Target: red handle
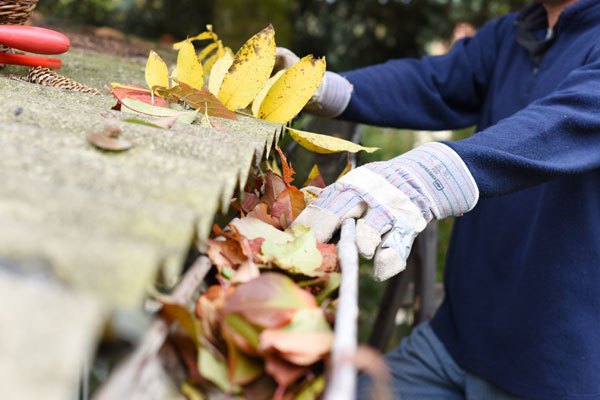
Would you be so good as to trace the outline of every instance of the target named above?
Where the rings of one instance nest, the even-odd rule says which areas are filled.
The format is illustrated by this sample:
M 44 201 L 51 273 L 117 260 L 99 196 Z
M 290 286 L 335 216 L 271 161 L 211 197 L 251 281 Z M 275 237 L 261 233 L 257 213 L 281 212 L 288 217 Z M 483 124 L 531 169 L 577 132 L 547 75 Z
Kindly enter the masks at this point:
M 64 35 L 58 32 L 43 28 L 17 25 L 0 25 L 0 43 L 9 47 L 32 53 L 43 54 L 60 54 L 66 52 L 70 47 L 70 40 Z
M 34 67 L 38 66 L 56 69 L 61 68 L 61 60 L 52 58 L 36 56 L 28 55 L 14 54 L 4 53 L 0 52 L 0 64 L 9 64 L 30 66 Z

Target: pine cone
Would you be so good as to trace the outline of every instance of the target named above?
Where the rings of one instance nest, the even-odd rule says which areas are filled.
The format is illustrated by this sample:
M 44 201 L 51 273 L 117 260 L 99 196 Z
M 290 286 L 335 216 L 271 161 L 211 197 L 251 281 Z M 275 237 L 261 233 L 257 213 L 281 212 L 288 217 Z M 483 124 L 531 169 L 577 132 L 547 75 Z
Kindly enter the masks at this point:
M 99 91 L 91 87 L 79 83 L 71 79 L 61 75 L 47 68 L 41 67 L 35 67 L 30 70 L 25 80 L 28 82 L 39 84 L 47 86 L 57 87 L 62 89 L 97 95 L 102 95 Z

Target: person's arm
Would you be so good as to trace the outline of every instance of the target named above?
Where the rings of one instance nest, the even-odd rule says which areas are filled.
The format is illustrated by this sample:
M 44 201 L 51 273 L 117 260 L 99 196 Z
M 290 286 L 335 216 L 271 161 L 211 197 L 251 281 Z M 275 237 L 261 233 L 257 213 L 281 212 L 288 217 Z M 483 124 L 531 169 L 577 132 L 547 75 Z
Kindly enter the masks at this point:
M 590 55 L 586 64 L 570 73 L 555 91 L 531 104 L 522 110 L 490 127 L 466 139 L 452 143 L 445 143 L 450 147 L 462 158 L 475 179 L 482 197 L 498 196 L 527 188 L 563 175 L 583 173 L 600 167 L 600 45 Z
M 395 59 L 384 63 L 340 74 L 352 84 L 353 90 L 348 106 L 339 117 L 340 119 L 382 126 L 417 129 L 437 130 L 462 128 L 476 124 L 494 65 L 500 33 L 507 21 L 502 19 L 488 23 L 480 29 L 474 37 L 461 40 L 456 43 L 448 54 L 439 56 L 430 56 L 419 59 Z

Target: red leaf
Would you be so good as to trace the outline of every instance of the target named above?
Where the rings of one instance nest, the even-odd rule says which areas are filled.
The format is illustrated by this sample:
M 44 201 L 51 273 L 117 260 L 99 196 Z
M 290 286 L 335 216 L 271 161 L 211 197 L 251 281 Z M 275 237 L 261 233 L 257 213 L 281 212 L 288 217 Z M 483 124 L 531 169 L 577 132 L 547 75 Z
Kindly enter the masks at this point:
M 196 89 L 182 82 L 177 81 L 178 85 L 173 88 L 169 89 L 162 88 L 157 90 L 161 93 L 167 93 L 169 94 L 178 100 L 186 103 L 195 109 L 199 109 L 201 113 L 208 113 L 208 115 L 215 117 L 219 117 L 233 120 L 237 120 L 236 114 L 228 109 L 209 91 L 205 89 L 201 90 Z
M 326 185 L 323 178 L 321 174 L 319 174 L 313 179 L 308 182 L 306 186 L 312 186 L 320 188 L 324 188 L 327 186 Z
M 285 224 L 288 226 L 282 226 L 285 230 L 289 226 L 306 206 L 304 199 L 304 195 L 300 190 L 293 186 L 289 186 L 284 191 L 280 193 L 272 207 L 271 216 L 276 219 L 281 220 L 281 216 L 285 214 Z
M 277 198 L 287 187 L 287 186 L 281 177 L 273 172 L 269 171 L 265 180 L 264 188 L 264 193 L 261 199 L 267 206 L 271 209 Z
M 286 388 L 308 372 L 308 368 L 306 367 L 294 365 L 274 355 L 270 354 L 265 357 L 265 369 L 268 374 L 274 378 L 274 379 L 279 385 L 278 391 L 285 391 Z
M 309 293 L 297 286 L 295 282 L 283 274 L 269 273 L 262 273 L 258 278 L 238 286 L 234 292 L 226 298 L 222 311 L 223 315 L 239 314 L 252 324 L 267 328 L 275 328 L 284 326 L 292 320 L 297 310 L 301 308 L 313 308 L 317 307 L 314 297 Z
M 241 203 L 241 207 L 244 212 L 247 213 L 251 212 L 259 203 L 261 198 L 257 195 L 253 193 L 245 192 L 244 197 Z
M 278 152 L 280 156 L 283 170 L 283 178 L 284 182 L 288 185 L 292 183 L 294 180 L 293 176 L 295 172 L 291 166 L 291 164 L 288 164 L 287 159 L 280 148 L 276 145 L 275 147 Z
M 148 89 L 142 87 L 137 85 L 127 85 L 129 86 L 144 89 L 144 91 L 139 91 L 130 89 L 118 88 L 112 88 L 111 91 L 115 97 L 119 102 L 123 99 L 127 98 L 136 100 L 152 105 L 164 107 L 168 107 L 170 102 L 158 96 L 152 96 Z
M 321 266 L 316 270 L 323 272 L 335 272 L 337 269 L 337 250 L 335 244 L 325 244 L 317 243 L 317 247 L 321 254 L 323 260 Z

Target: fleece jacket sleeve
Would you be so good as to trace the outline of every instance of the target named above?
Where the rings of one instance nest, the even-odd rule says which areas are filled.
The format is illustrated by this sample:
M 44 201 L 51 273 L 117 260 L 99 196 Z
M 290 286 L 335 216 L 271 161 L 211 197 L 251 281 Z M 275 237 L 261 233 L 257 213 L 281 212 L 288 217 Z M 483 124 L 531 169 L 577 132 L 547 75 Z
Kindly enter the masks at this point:
M 584 65 L 572 71 L 553 92 L 529 105 L 520 111 L 490 127 L 464 140 L 446 144 L 455 150 L 467 165 L 476 182 L 483 197 L 497 196 L 520 190 L 564 175 L 585 173 L 600 168 L 600 47 L 596 47 Z
M 342 74 L 353 86 L 352 98 L 346 110 L 340 115 L 341 119 L 374 125 L 427 130 L 457 129 L 477 124 L 481 107 L 493 69 L 496 57 L 497 35 L 500 35 L 499 21 L 492 21 L 483 26 L 474 37 L 461 40 L 456 43 L 448 54 L 439 56 L 428 56 L 421 59 L 396 59 L 380 64 L 351 71 Z

